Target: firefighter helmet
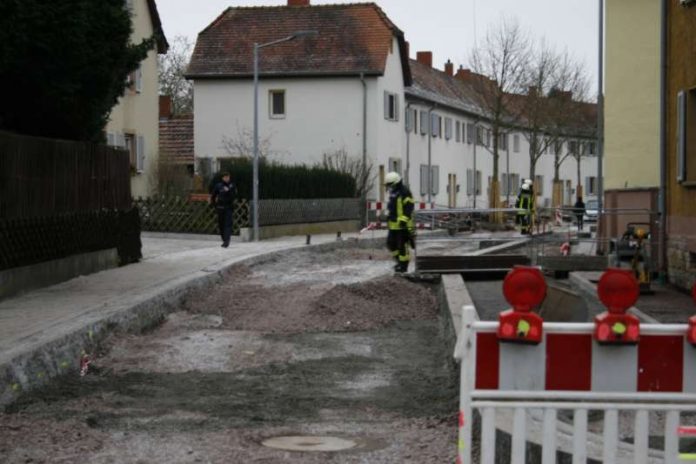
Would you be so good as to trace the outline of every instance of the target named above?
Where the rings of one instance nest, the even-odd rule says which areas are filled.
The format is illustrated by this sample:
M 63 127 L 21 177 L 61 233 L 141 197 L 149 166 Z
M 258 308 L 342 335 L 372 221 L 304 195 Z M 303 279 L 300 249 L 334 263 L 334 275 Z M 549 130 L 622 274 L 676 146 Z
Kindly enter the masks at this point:
M 387 173 L 385 177 L 385 182 L 386 186 L 389 186 L 397 184 L 402 181 L 401 180 L 401 176 L 397 173 L 392 171 L 392 172 Z

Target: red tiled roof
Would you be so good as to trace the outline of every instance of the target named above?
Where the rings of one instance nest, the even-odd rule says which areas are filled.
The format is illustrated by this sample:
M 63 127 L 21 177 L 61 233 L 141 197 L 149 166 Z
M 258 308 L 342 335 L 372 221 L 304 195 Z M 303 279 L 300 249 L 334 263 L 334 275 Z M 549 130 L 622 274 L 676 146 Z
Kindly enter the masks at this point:
M 426 65 L 415 60 L 410 60 L 410 67 L 413 79 L 412 86 L 405 88 L 407 95 L 454 109 L 485 117 L 485 112 L 481 107 L 481 99 L 477 97 L 476 92 L 486 91 L 494 83 L 484 76 L 464 70 L 458 72 L 457 76 L 453 77 L 444 72 Z M 596 130 L 597 107 L 596 103 L 590 103 L 573 101 L 571 105 L 566 110 L 572 112 L 573 118 L 565 121 L 563 131 L 571 135 L 583 137 L 592 137 Z M 517 125 L 524 125 L 528 102 L 526 95 L 507 93 L 505 97 L 505 105 L 517 115 L 510 120 Z
M 362 73 L 373 75 L 383 75 L 393 38 L 398 37 L 402 60 L 405 80 L 408 86 L 410 78 L 403 34 L 374 2 L 358 4 L 228 8 L 199 35 L 187 73 L 189 79 L 249 77 L 253 74 L 253 43 L 266 43 L 281 39 L 301 30 L 313 30 L 319 33 L 314 36 L 304 37 L 263 49 L 260 53 L 259 68 L 261 75 L 291 76 L 296 75 L 356 75 Z
M 160 119 L 159 126 L 159 147 L 161 159 L 178 164 L 194 164 L 194 156 L 193 115 L 187 114 L 173 117 L 169 119 Z

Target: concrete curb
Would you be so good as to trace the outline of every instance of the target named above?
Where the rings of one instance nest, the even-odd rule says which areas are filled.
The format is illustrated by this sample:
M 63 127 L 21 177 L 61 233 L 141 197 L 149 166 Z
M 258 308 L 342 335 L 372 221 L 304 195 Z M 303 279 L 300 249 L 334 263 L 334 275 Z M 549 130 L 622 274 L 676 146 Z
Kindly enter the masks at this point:
M 107 303 L 90 308 L 89 314 L 74 322 L 67 332 L 49 339 L 42 338 L 36 342 L 35 346 L 22 353 L 5 353 L 10 360 L 0 364 L 0 407 L 6 406 L 17 400 L 21 394 L 48 384 L 50 380 L 62 375 L 77 375 L 82 355 L 91 353 L 113 332 L 141 331 L 158 324 L 169 313 L 175 310 L 190 291 L 209 287 L 221 281 L 226 270 L 238 265 L 254 265 L 304 248 L 319 252 L 331 251 L 349 245 L 363 248 L 376 247 L 384 243 L 384 238 L 362 238 L 358 237 L 314 245 L 294 244 L 282 249 L 253 255 L 243 255 L 152 287 L 146 294 L 130 299 L 125 295 L 123 300 L 111 305 Z

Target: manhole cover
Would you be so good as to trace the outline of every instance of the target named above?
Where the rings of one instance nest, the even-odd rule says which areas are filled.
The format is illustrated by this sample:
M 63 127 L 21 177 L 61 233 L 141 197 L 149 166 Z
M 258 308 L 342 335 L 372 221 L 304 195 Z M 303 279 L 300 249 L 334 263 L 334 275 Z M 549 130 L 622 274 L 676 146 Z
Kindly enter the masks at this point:
M 338 451 L 350 449 L 356 447 L 357 443 L 353 441 L 335 437 L 317 436 L 287 436 L 283 437 L 277 437 L 266 440 L 261 444 L 267 447 L 285 450 L 311 452 L 311 451 L 320 452 Z

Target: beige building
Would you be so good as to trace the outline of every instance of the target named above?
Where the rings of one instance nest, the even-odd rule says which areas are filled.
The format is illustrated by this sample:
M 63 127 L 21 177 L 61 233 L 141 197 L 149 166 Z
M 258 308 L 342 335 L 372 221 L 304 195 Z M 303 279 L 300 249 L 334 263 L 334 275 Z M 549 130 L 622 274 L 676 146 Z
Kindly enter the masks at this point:
M 611 209 L 644 209 L 654 211 L 658 210 L 658 197 L 660 181 L 660 69 L 661 17 L 660 0 L 606 0 L 605 87 L 605 114 L 604 181 L 605 190 L 604 207 Z M 647 215 L 632 215 L 618 214 L 607 217 L 609 236 L 620 236 L 626 229 L 628 222 L 644 222 L 650 219 Z
M 605 189 L 657 188 L 659 184 L 660 82 L 660 2 L 653 0 L 606 0 L 606 77 L 605 120 Z
M 105 129 L 108 144 L 125 148 L 131 153 L 131 193 L 134 197 L 151 195 L 155 192 L 159 145 L 159 108 L 157 55 L 167 53 L 168 45 L 163 32 L 155 0 L 126 0 L 126 7 L 132 11 L 133 31 L 132 42 L 138 43 L 143 39 L 154 35 L 157 39 L 156 49 L 151 50 L 138 69 L 131 74 L 128 87 L 117 105 L 112 110 L 109 121 Z

